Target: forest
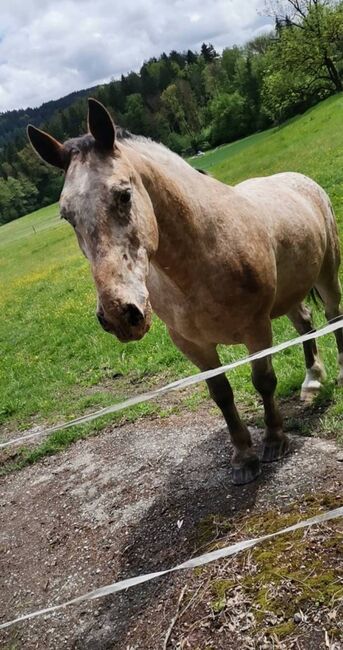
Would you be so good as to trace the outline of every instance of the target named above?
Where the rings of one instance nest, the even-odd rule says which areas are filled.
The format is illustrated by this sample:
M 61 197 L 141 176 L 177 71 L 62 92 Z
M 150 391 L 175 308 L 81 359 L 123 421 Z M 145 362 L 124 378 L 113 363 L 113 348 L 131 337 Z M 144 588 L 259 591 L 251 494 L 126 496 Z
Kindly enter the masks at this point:
M 266 5 L 266 10 L 274 19 L 274 29 L 253 39 L 242 47 L 235 46 L 226 48 L 219 54 L 210 43 L 203 43 L 199 52 L 190 50 L 183 52 L 172 51 L 146 61 L 138 72 L 131 72 L 104 85 L 74 93 L 60 100 L 46 103 L 39 108 L 0 113 L 0 225 L 57 200 L 62 184 L 61 174 L 40 162 L 27 143 L 25 125 L 30 122 L 46 130 L 62 141 L 86 131 L 86 98 L 90 93 L 109 108 L 116 123 L 134 133 L 149 137 L 161 142 L 183 156 L 188 156 L 240 138 L 283 122 L 307 109 L 327 97 L 343 90 L 343 3 L 330 0 L 270 0 Z

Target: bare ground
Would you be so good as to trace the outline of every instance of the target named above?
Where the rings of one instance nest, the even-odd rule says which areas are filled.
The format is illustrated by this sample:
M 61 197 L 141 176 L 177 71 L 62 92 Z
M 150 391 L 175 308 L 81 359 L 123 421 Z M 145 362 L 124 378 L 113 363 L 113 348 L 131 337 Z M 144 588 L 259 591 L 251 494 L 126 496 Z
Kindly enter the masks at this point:
M 261 478 L 250 486 L 238 487 L 231 486 L 229 463 L 231 448 L 221 418 L 210 414 L 204 407 L 196 413 L 174 415 L 166 419 L 147 419 L 105 431 L 102 435 L 76 443 L 66 451 L 0 479 L 1 561 L 1 621 L 6 621 L 27 612 L 61 602 L 113 581 L 138 574 L 166 568 L 190 557 L 201 545 L 198 526 L 209 517 L 226 517 L 234 524 L 247 514 L 282 510 L 293 502 L 299 503 L 299 518 L 304 495 L 323 492 L 338 496 L 336 505 L 342 505 L 343 464 L 339 462 L 334 441 L 292 435 L 292 453 L 281 463 L 264 466 Z M 21 623 L 0 633 L 1 647 L 13 650 L 21 649 L 134 650 L 162 650 L 167 631 L 175 612 L 181 588 L 193 575 L 187 572 L 151 582 L 114 596 L 68 608 L 51 615 Z M 194 645 L 182 645 L 181 631 L 178 637 L 171 637 L 167 648 L 227 648 L 248 647 L 240 637 L 234 634 L 222 645 L 209 645 L 201 635 Z M 322 635 L 301 648 L 328 648 L 327 639 Z M 256 444 L 260 444 L 260 432 L 252 431 Z M 337 639 L 335 648 L 343 647 Z

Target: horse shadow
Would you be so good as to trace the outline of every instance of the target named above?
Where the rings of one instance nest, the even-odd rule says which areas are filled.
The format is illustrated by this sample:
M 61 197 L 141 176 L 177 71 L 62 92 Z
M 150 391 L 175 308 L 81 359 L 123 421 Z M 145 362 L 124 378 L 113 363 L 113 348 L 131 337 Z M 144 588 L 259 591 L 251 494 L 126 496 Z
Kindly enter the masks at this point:
M 232 452 L 226 429 L 221 428 L 216 430 L 188 454 L 181 463 L 172 469 L 160 494 L 139 522 L 131 528 L 130 535 L 125 540 L 126 545 L 122 553 L 119 570 L 116 576 L 118 580 L 171 567 L 204 551 L 199 540 L 200 529 L 204 522 L 215 519 L 219 521 L 224 518 L 234 520 L 248 510 L 252 510 L 259 494 L 279 471 L 283 464 L 292 462 L 292 454 L 302 448 L 305 439 L 298 436 L 292 442 L 290 454 L 282 461 L 265 465 L 259 480 L 244 486 L 235 486 L 230 482 L 229 461 Z M 173 579 L 172 574 L 98 601 L 96 627 L 93 619 L 74 640 L 72 647 L 78 650 L 117 650 L 130 647 L 128 631 L 134 628 L 138 618 L 157 603 L 166 599 Z M 256 430 L 253 434 L 255 446 L 261 451 L 261 440 Z M 145 644 L 131 647 L 149 649 L 158 647 L 155 641 L 153 646 Z M 322 404 L 317 417 L 324 415 Z M 315 409 L 311 408 L 313 427 Z

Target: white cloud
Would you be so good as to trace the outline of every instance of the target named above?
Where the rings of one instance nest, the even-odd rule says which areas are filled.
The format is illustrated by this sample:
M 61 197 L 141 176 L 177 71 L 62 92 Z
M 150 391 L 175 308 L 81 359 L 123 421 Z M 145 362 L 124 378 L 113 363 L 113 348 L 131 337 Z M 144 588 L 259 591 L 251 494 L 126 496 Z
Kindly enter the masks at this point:
M 144 60 L 169 50 L 199 49 L 202 41 L 211 42 L 219 49 L 225 46 L 243 43 L 267 23 L 267 19 L 258 16 L 258 10 L 263 8 L 263 0 L 204 0 L 199 4 L 199 0 L 133 0 L 121 3 L 109 0 L 51 0 L 11 0 L 2 11 L 0 39 L 0 111 L 29 106 L 36 106 L 45 101 L 60 97 L 72 91 L 94 85 L 140 67 Z

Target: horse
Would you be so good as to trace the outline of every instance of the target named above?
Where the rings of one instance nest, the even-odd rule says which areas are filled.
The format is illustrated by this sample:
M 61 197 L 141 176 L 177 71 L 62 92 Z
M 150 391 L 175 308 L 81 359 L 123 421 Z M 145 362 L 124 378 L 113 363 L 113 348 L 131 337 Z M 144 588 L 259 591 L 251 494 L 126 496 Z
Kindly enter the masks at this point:
M 303 302 L 311 290 L 317 292 L 325 306 L 326 319 L 340 317 L 341 288 L 338 275 L 340 256 L 337 228 L 329 197 L 319 185 L 302 174 L 289 172 L 247 180 L 235 186 L 227 186 L 209 175 L 202 175 L 179 156 L 160 144 L 116 127 L 107 109 L 92 97 L 88 101 L 88 133 L 61 143 L 43 131 L 29 124 L 28 136 L 34 149 L 44 161 L 64 171 L 64 184 L 60 198 L 60 214 L 74 228 L 79 245 L 89 262 L 97 293 L 97 317 L 104 330 L 114 335 L 122 342 L 139 341 L 149 330 L 153 310 L 164 322 L 175 345 L 202 371 L 220 367 L 217 344 L 244 344 L 250 354 L 272 346 L 272 320 L 286 314 L 301 335 L 313 330 L 310 308 Z M 224 374 L 207 380 L 210 394 L 225 418 L 233 446 L 232 481 L 238 485 L 254 481 L 262 471 L 260 461 L 252 446 L 251 434 L 236 409 L 232 388 Z M 264 404 L 265 428 L 262 462 L 277 461 L 289 452 L 289 441 L 283 430 L 282 418 L 274 398 L 277 381 L 271 357 L 252 361 L 252 381 Z M 301 390 L 301 398 L 307 400 L 317 393 L 326 374 L 314 339 L 304 343 L 306 374 Z M 338 350 L 339 384 L 343 385 L 343 328 L 335 332 Z

